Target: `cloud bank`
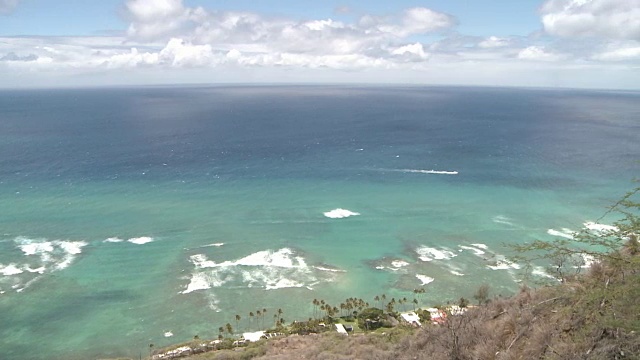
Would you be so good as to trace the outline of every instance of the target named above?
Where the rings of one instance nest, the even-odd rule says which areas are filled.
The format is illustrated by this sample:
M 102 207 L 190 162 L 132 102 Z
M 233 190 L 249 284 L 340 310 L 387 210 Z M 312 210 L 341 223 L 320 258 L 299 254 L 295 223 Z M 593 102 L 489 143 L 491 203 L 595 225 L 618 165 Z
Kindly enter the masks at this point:
M 300 19 L 242 11 L 219 11 L 201 7 L 189 7 L 181 0 L 127 0 L 123 7 L 128 26 L 121 36 L 85 37 L 0 37 L 0 73 L 17 82 L 48 77 L 54 82 L 70 76 L 70 82 L 94 79 L 102 83 L 135 82 L 251 82 L 255 81 L 332 82 L 394 82 L 548 86 L 557 83 L 560 77 L 570 86 L 608 87 L 619 80 L 624 88 L 639 83 L 640 39 L 640 0 L 551 0 L 544 2 L 540 9 L 541 29 L 533 29 L 530 36 L 507 36 L 499 34 L 483 37 L 458 33 L 458 20 L 455 16 L 424 7 L 409 8 L 394 14 L 370 14 L 352 15 L 350 9 L 340 9 L 341 21 L 330 18 Z M 18 1 L 0 0 L 0 10 L 14 8 Z

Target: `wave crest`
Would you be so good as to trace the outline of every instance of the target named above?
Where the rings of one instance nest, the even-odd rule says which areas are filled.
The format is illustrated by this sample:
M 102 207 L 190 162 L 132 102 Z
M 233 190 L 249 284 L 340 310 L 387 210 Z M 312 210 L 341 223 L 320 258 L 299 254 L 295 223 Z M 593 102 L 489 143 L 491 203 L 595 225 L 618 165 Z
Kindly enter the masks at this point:
M 361 215 L 360 213 L 351 211 L 346 209 L 338 208 L 333 210 L 326 212 L 323 213 L 325 217 L 336 219 L 345 218 L 353 216 L 357 216 Z
M 288 248 L 283 248 L 276 251 L 269 250 L 259 251 L 239 259 L 220 262 L 209 260 L 205 254 L 197 254 L 190 256 L 190 262 L 195 266 L 189 283 L 181 293 L 186 294 L 194 291 L 214 288 L 232 283 L 240 286 L 251 287 L 258 287 L 270 290 L 284 288 L 291 288 L 310 287 L 320 282 L 333 280 L 341 271 L 337 269 L 331 269 L 324 267 L 309 266 L 304 258 Z
M 17 262 L 13 262 L 7 265 L 0 264 L 0 286 L 4 287 L 8 286 L 17 292 L 21 292 L 31 284 L 39 279 L 42 275 L 57 271 L 63 270 L 72 264 L 78 255 L 82 253 L 82 248 L 89 244 L 84 241 L 72 241 L 37 239 L 33 239 L 21 236 L 13 239 L 16 248 L 23 252 L 24 258 Z

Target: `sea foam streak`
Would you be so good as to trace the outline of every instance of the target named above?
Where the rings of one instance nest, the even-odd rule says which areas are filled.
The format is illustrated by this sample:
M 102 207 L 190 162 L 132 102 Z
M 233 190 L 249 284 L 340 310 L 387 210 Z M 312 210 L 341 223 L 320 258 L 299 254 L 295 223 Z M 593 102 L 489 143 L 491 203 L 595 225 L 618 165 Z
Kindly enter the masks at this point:
M 398 171 L 408 173 L 417 173 L 428 174 L 447 175 L 457 175 L 460 173 L 457 171 L 453 171 L 435 170 L 431 170 L 411 169 L 403 169 L 399 170 L 396 171 Z
M 549 229 L 547 230 L 547 234 L 554 236 L 562 237 L 568 239 L 573 240 L 574 238 L 574 233 L 571 229 L 564 228 L 560 231 L 553 229 Z
M 350 210 L 339 208 L 326 212 L 323 213 L 325 217 L 331 218 L 334 219 L 346 218 L 348 217 L 362 215 L 359 213 L 350 211 Z
M 511 226 L 515 226 L 511 219 L 509 217 L 502 215 L 498 215 L 494 217 L 493 216 L 492 221 L 495 223 L 497 223 Z
M 321 281 L 331 281 L 341 270 L 309 266 L 304 258 L 297 255 L 292 249 L 284 248 L 276 251 L 266 250 L 257 252 L 236 260 L 219 262 L 211 260 L 204 254 L 191 255 L 190 260 L 195 269 L 187 286 L 181 293 L 185 294 L 195 291 L 218 287 L 231 283 L 248 287 L 259 287 L 269 290 L 284 288 L 309 287 Z

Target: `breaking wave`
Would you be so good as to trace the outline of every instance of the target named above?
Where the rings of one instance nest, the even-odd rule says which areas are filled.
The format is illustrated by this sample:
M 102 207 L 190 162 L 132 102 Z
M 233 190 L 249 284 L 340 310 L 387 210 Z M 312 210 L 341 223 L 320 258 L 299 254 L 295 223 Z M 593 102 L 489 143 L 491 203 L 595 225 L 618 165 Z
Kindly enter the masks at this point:
M 436 260 L 448 260 L 458 255 L 449 249 L 443 247 L 439 249 L 425 246 L 421 246 L 414 251 L 417 253 L 419 259 L 426 262 Z
M 284 288 L 299 288 L 303 287 L 310 288 L 320 282 L 332 281 L 340 270 L 332 268 L 309 266 L 304 258 L 298 255 L 292 249 L 284 248 L 276 251 L 266 250 L 257 252 L 236 260 L 230 260 L 219 262 L 211 260 L 204 254 L 197 254 L 190 256 L 190 262 L 195 266 L 189 282 L 181 293 L 185 294 L 200 290 L 204 290 L 232 284 L 237 286 L 262 288 L 269 290 Z
M 0 293 L 5 293 L 9 288 L 17 292 L 22 292 L 30 285 L 39 279 L 43 275 L 62 270 L 70 266 L 88 243 L 84 241 L 53 240 L 41 239 L 33 239 L 25 237 L 17 237 L 13 240 L 14 246 L 22 252 L 23 258 L 19 259 L 8 264 L 0 264 Z
M 517 270 L 521 268 L 522 267 L 518 264 L 509 260 L 505 257 L 502 255 L 497 255 L 496 258 L 495 263 L 492 265 L 487 265 L 487 268 L 494 270 Z
M 415 277 L 421 281 L 421 285 L 426 285 L 434 281 L 435 279 L 426 275 L 416 274 Z
M 474 255 L 479 256 L 484 255 L 485 253 L 485 251 L 478 247 L 474 246 L 472 246 L 458 245 L 460 249 L 464 250 L 468 250 L 473 252 Z
M 144 237 L 131 238 L 126 241 L 134 244 L 141 245 L 149 243 L 154 241 L 154 238 L 147 236 L 142 236 Z
M 603 235 L 611 232 L 615 232 L 619 230 L 617 227 L 610 225 L 601 224 L 593 222 L 584 222 L 584 227 L 589 230 L 600 235 Z
M 357 212 L 353 212 L 349 210 L 340 208 L 339 208 L 326 212 L 323 213 L 325 217 L 326 217 L 334 219 L 346 218 L 348 217 L 361 215 L 361 214 Z

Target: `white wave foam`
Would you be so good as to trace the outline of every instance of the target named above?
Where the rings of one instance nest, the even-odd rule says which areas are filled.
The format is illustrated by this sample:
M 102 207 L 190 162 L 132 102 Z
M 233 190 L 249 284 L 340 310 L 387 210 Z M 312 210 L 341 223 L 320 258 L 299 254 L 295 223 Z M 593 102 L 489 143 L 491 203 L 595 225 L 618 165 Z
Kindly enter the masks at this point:
M 193 273 L 189 283 L 186 289 L 179 293 L 186 294 L 190 293 L 198 290 L 206 290 L 212 288 L 207 278 L 206 274 L 202 273 Z
M 305 287 L 304 283 L 297 282 L 293 280 L 289 279 L 279 279 L 276 281 L 266 281 L 265 284 L 265 288 L 266 290 L 270 290 L 284 288 L 294 288 Z
M 459 245 L 460 248 L 463 249 L 471 251 L 477 256 L 480 256 L 485 254 L 485 251 L 482 250 L 478 248 L 470 246 Z
M 568 229 L 562 229 L 562 231 L 557 230 L 553 229 L 547 229 L 547 234 L 554 236 L 562 237 L 568 239 L 573 240 L 574 238 L 573 232 Z
M 55 241 L 57 242 L 53 242 L 62 249 L 65 253 L 75 255 L 80 254 L 82 251 L 82 247 L 86 246 L 89 244 L 87 242 L 81 241 Z
M 503 224 L 511 226 L 515 226 L 511 219 L 509 217 L 502 215 L 498 215 L 494 217 L 493 216 L 492 221 L 495 223 Z
M 579 267 L 584 268 L 588 268 L 592 266 L 596 261 L 595 257 L 589 254 L 582 253 L 581 256 L 583 260 L 583 264 Z
M 207 247 L 220 247 L 224 245 L 224 243 L 211 243 L 213 244 L 209 244 L 201 246 L 202 248 Z
M 455 270 L 450 270 L 450 273 L 457 276 L 463 276 L 466 275 L 462 273 Z
M 25 237 L 16 237 L 13 241 L 22 252 L 27 259 L 24 264 L 14 263 L 4 266 L 0 265 L 0 274 L 7 276 L 12 276 L 13 282 L 12 288 L 17 292 L 21 292 L 27 288 L 45 274 L 64 269 L 71 265 L 77 256 L 82 253 L 82 248 L 89 244 L 83 241 L 70 241 L 38 239 L 32 239 Z
M 24 271 L 16 266 L 17 265 L 12 263 L 4 267 L 1 263 L 0 266 L 0 274 L 5 276 L 9 276 L 16 275 L 23 273 Z
M 202 290 L 222 286 L 229 283 L 251 287 L 261 287 L 268 290 L 297 287 L 309 287 L 320 281 L 329 281 L 339 272 L 345 272 L 341 270 L 323 267 L 308 266 L 304 258 L 287 248 L 284 248 L 276 251 L 266 250 L 254 253 L 234 261 L 217 262 L 210 260 L 203 254 L 195 254 L 190 257 L 190 261 L 194 264 L 195 270 L 187 287 L 182 293 L 184 294 L 198 290 Z
M 222 311 L 222 310 L 219 306 L 220 301 L 219 300 L 214 294 L 210 293 L 208 293 L 207 295 L 208 303 L 208 308 L 218 313 Z
M 134 244 L 141 245 L 149 243 L 154 241 L 154 238 L 146 236 L 142 236 L 144 237 L 131 238 L 127 240 L 129 242 Z
M 418 274 L 414 275 L 423 283 L 420 285 L 426 285 L 434 281 L 436 279 L 425 275 Z
M 190 261 L 194 264 L 196 268 L 206 268 L 215 267 L 219 265 L 217 264 L 213 261 L 208 260 L 207 257 L 203 254 L 197 254 L 190 256 Z
M 316 270 L 331 272 L 341 273 L 345 273 L 346 272 L 345 270 L 329 268 L 317 266 L 312 267 L 316 269 L 318 269 Z
M 482 250 L 487 250 L 488 248 L 489 247 L 485 244 L 479 243 L 471 243 L 473 244 L 469 244 L 477 248 L 484 249 Z
M 164 337 L 172 337 L 174 335 L 171 331 L 168 331 L 164 332 Z
M 106 239 L 102 242 L 109 243 L 119 243 L 124 241 L 124 240 L 117 237 L 113 237 Z
M 346 218 L 348 217 L 361 215 L 361 214 L 357 212 L 353 212 L 349 210 L 340 208 L 339 208 L 326 212 L 323 213 L 325 217 L 326 217 L 334 219 Z
M 494 270 L 516 270 L 521 268 L 522 267 L 518 264 L 507 259 L 503 256 L 499 254 L 496 258 L 496 262 L 495 265 L 487 265 L 488 268 Z
M 395 260 L 391 262 L 391 265 L 395 268 L 400 268 L 405 267 L 411 265 L 407 262 L 402 260 Z
M 44 242 L 38 242 L 34 240 L 25 238 L 17 238 L 16 240 L 20 245 L 18 247 L 22 250 L 25 255 L 39 255 L 51 252 L 55 249 L 54 248 L 53 243 L 48 241 Z
M 38 268 L 31 268 L 31 267 L 27 265 L 28 266 L 23 267 L 24 270 L 29 272 L 32 273 L 37 273 L 42 274 L 46 271 L 46 267 L 42 266 Z
M 535 266 L 532 271 L 532 275 L 535 275 L 541 277 L 550 278 L 555 280 L 559 280 L 557 278 L 547 272 L 543 267 L 539 266 Z
M 457 175 L 460 173 L 457 171 L 451 171 L 435 170 L 431 170 L 411 169 L 403 169 L 399 170 L 399 171 L 407 173 L 417 173 L 428 174 L 449 175 Z
M 294 257 L 292 249 L 284 248 L 275 252 L 269 251 L 263 251 L 257 252 L 230 264 L 232 265 L 261 266 L 271 266 L 287 268 L 306 268 L 307 266 L 303 258 L 301 257 Z
M 418 255 L 419 259 L 426 262 L 436 260 L 448 260 L 458 255 L 448 249 L 444 248 L 437 249 L 425 246 L 421 246 L 415 250 Z
M 596 222 L 585 222 L 584 225 L 585 228 L 592 231 L 600 234 L 604 234 L 612 232 L 616 232 L 620 230 L 617 227 L 609 225 L 594 223 Z

